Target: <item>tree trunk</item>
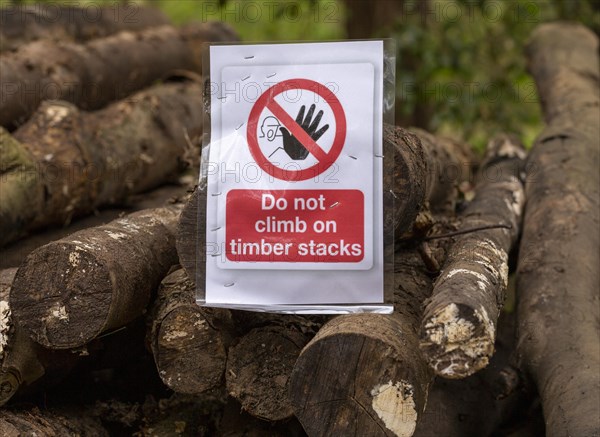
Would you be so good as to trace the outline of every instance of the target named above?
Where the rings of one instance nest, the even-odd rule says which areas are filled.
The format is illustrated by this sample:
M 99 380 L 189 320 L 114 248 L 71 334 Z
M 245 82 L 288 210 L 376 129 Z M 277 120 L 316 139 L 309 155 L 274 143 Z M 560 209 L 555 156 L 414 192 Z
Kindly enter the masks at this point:
M 183 167 L 185 151 L 190 148 L 189 139 L 200 135 L 202 127 L 202 87 L 198 84 L 185 82 L 159 85 L 137 94 L 126 100 L 115 103 L 100 111 L 85 113 L 65 102 L 45 102 L 28 122 L 11 135 L 0 127 L 0 150 L 4 158 L 0 168 L 2 199 L 0 210 L 0 245 L 20 237 L 27 231 L 51 225 L 68 223 L 73 216 L 88 214 L 100 206 L 121 202 L 131 194 L 148 190 L 174 177 Z
M 174 205 L 169 207 L 140 211 L 102 226 L 81 231 L 37 249 L 28 256 L 17 272 L 10 295 L 10 306 L 16 321 L 35 341 L 48 348 L 63 349 L 83 346 L 103 332 L 123 326 L 143 313 L 153 293 L 171 266 L 177 263 L 175 244 L 175 229 L 181 205 Z
M 227 348 L 231 342 L 233 329 L 230 311 L 223 309 L 202 308 L 195 303 L 195 284 L 187 276 L 184 270 L 180 269 L 169 275 L 162 281 L 149 322 L 150 326 L 148 337 L 158 372 L 163 382 L 177 393 L 198 394 L 219 386 L 223 381 L 227 357 Z
M 294 367 L 291 377 L 289 395 L 295 413 L 309 435 L 314 436 L 343 435 L 366 436 L 410 436 L 414 432 L 418 418 L 423 412 L 426 404 L 428 388 L 433 375 L 419 352 L 418 326 L 423 301 L 430 295 L 432 284 L 416 251 L 396 254 L 395 293 L 395 311 L 392 315 L 358 314 L 337 317 L 324 325 L 314 338 L 302 351 Z
M 347 37 L 351 39 L 361 39 L 379 37 L 389 37 L 393 26 L 403 11 L 403 0 L 380 0 L 376 2 L 369 2 L 362 0 L 345 0 L 346 12 L 346 29 Z
M 600 159 L 600 118 L 598 37 L 579 24 L 553 23 L 539 26 L 534 32 L 527 49 L 531 71 L 536 81 L 548 126 L 537 139 L 528 159 L 529 174 L 526 186 L 527 205 L 519 259 L 517 285 L 519 328 L 519 353 L 523 360 L 522 364 L 531 374 L 540 392 L 548 436 L 590 436 L 600 434 L 600 417 L 597 412 L 600 401 L 600 340 L 598 320 L 600 277 L 599 231 L 600 213 L 599 177 Z
M 434 285 L 432 298 L 427 305 L 421 325 L 421 351 L 436 374 L 447 378 L 464 378 L 485 367 L 493 354 L 499 314 L 504 302 L 505 291 L 508 284 L 508 256 L 520 233 L 521 217 L 525 202 L 523 181 L 525 152 L 518 139 L 503 135 L 492 140 L 488 146 L 487 155 L 481 167 L 475 190 L 475 197 L 462 213 L 459 231 L 502 225 L 510 228 L 484 229 L 460 235 L 449 249 L 449 255 L 444 267 Z
M 167 76 L 175 70 L 185 69 L 201 73 L 201 46 L 208 41 L 231 41 L 237 39 L 232 31 L 222 23 L 213 22 L 200 25 L 190 25 L 180 30 L 167 26 L 148 29 L 139 33 L 125 32 L 79 45 L 74 43 L 60 43 L 44 40 L 31 43 L 16 51 L 0 58 L 0 70 L 2 74 L 2 82 L 0 104 L 0 125 L 8 128 L 23 124 L 44 100 L 63 100 L 68 101 L 83 109 L 97 109 L 114 100 L 122 98 Z
M 99 420 L 84 412 L 64 412 L 59 413 L 48 411 L 41 411 L 38 407 L 27 409 L 0 410 L 0 434 L 7 437 L 34 436 L 91 436 L 98 437 L 109 436 L 108 431 L 100 424 Z
M 150 7 L 141 7 L 133 2 L 122 6 L 114 4 L 110 7 L 99 7 L 94 5 L 86 7 L 79 7 L 55 5 L 46 5 L 40 3 L 33 5 L 18 5 L 3 7 L 0 11 L 0 53 L 5 51 L 14 50 L 25 43 L 41 39 L 75 41 L 80 42 L 96 38 L 104 37 L 125 30 L 137 31 L 151 27 L 169 24 L 169 20 L 159 9 Z

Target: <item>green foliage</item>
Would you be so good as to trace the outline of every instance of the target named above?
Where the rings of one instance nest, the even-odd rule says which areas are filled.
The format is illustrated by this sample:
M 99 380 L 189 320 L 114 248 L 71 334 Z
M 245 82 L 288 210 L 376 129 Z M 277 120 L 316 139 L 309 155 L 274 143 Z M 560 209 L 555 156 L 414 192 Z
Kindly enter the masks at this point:
M 404 0 L 392 36 L 396 40 L 398 51 L 397 66 L 397 119 L 399 123 L 417 125 L 431 130 L 466 139 L 478 149 L 482 149 L 490 136 L 499 131 L 511 131 L 519 134 L 529 146 L 541 128 L 541 112 L 534 82 L 526 70 L 523 48 L 532 29 L 541 22 L 558 19 L 572 19 L 584 21 L 588 26 L 598 29 L 600 13 L 593 8 L 590 0 L 548 0 L 516 1 L 480 0 Z M 263 0 L 246 2 L 237 0 L 215 1 L 179 1 L 161 0 L 157 2 L 177 24 L 189 20 L 220 20 L 230 23 L 239 33 L 244 41 L 319 40 L 341 39 L 345 36 L 345 4 L 339 0 Z M 385 38 L 391 35 L 372 35 Z
M 508 130 L 519 134 L 529 146 L 541 127 L 541 116 L 538 98 L 533 80 L 527 73 L 523 49 L 533 28 L 542 22 L 562 18 L 581 18 L 593 27 L 598 24 L 599 12 L 594 11 L 590 2 L 569 0 L 559 1 L 534 1 L 436 0 L 430 1 L 427 9 L 422 1 L 407 1 L 393 31 L 398 51 L 397 92 L 398 98 L 396 110 L 400 120 L 408 120 L 431 130 L 461 136 L 480 150 L 495 132 Z M 577 2 L 577 9 L 571 6 Z
M 243 41 L 262 41 L 327 40 L 344 38 L 344 23 L 341 16 L 342 6 L 341 1 L 293 0 L 260 0 L 244 1 L 186 0 L 180 1 L 160 0 L 156 2 L 169 16 L 176 23 L 181 23 L 192 20 L 204 21 L 219 20 L 230 24 L 238 31 Z

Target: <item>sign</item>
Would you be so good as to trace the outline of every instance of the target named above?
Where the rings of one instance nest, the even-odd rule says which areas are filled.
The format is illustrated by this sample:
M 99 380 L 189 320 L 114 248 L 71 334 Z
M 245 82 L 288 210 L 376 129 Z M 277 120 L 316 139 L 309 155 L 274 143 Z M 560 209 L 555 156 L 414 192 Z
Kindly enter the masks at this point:
M 261 95 L 251 112 L 248 125 L 248 144 L 253 157 L 257 163 L 262 169 L 276 178 L 290 181 L 305 180 L 316 176 L 329 168 L 338 158 L 343 147 L 346 136 L 346 121 L 344 112 L 341 104 L 333 92 L 321 84 L 307 79 L 294 79 L 278 83 Z M 275 97 L 289 90 L 309 91 L 321 96 L 330 107 L 335 119 L 336 131 L 331 150 L 327 153 L 299 123 L 278 104 Z M 264 155 L 258 143 L 257 134 L 260 116 L 267 109 L 275 116 L 269 118 L 279 126 L 283 125 L 288 134 L 298 139 L 298 147 L 303 148 L 317 159 L 317 163 L 311 167 L 299 170 L 281 168 Z
M 206 303 L 210 305 L 262 309 L 275 309 L 293 305 L 294 310 L 309 311 L 317 306 L 330 305 L 338 309 L 342 306 L 383 302 L 383 215 L 382 174 L 383 41 L 363 41 L 359 42 L 265 45 L 210 46 L 211 106 L 211 136 L 209 153 L 203 164 L 207 184 L 206 227 Z
M 249 191 L 236 189 L 228 193 L 226 210 L 230 212 L 226 217 L 226 257 L 233 262 L 281 262 L 292 263 L 315 262 L 325 263 L 344 262 L 360 262 L 364 256 L 364 194 L 358 190 L 272 190 Z M 244 214 L 235 214 L 241 210 Z

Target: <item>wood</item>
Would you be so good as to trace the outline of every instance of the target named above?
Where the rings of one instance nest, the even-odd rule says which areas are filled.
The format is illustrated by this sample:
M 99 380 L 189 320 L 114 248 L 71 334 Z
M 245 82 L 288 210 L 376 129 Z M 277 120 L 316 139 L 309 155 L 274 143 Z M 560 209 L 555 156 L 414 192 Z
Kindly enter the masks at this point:
M 519 256 L 517 285 L 519 332 L 518 352 L 522 358 L 522 367 L 529 371 L 540 393 L 548 436 L 593 435 L 600 433 L 600 417 L 597 412 L 600 401 L 600 342 L 598 326 L 598 291 L 600 287 L 600 234 L 598 224 L 600 220 L 600 174 L 600 117 L 598 36 L 581 25 L 565 23 L 541 24 L 533 33 L 527 49 L 529 68 L 535 79 L 541 99 L 547 126 L 537 139 L 528 159 L 529 172 L 526 187 L 527 204 Z
M 7 437 L 34 436 L 94 436 L 101 437 L 110 435 L 107 430 L 103 427 L 98 419 L 93 417 L 85 412 L 66 412 L 43 411 L 36 407 L 27 409 L 23 408 L 7 410 L 4 409 L 0 410 L 0 434 Z
M 10 287 L 11 287 L 17 268 L 0 270 L 0 406 L 3 405 L 15 395 L 23 383 L 30 383 L 43 375 L 44 369 L 37 359 L 36 354 L 37 345 L 17 326 L 13 323 L 8 299 Z
M 400 0 L 388 0 L 371 3 L 360 0 L 345 0 L 347 18 L 346 23 L 346 29 L 347 37 L 351 39 L 364 39 L 378 37 L 389 37 L 392 28 L 398 18 L 403 11 L 404 2 Z M 329 8 L 335 7 L 332 3 Z
M 448 378 L 465 378 L 486 366 L 494 352 L 498 318 L 503 305 L 508 279 L 508 256 L 520 233 L 522 214 L 525 202 L 524 189 L 525 151 L 517 138 L 501 134 L 489 143 L 485 159 L 480 169 L 475 189 L 475 196 L 460 216 L 459 232 L 496 225 L 504 225 L 511 228 L 485 229 L 460 235 L 451 246 L 447 260 L 434 285 L 432 297 L 426 307 L 421 325 L 420 342 L 421 351 L 436 374 Z
M 443 378 L 436 378 L 429 393 L 426 410 L 414 433 L 414 437 L 448 437 L 512 435 L 512 431 L 523 422 L 534 422 L 528 413 L 535 401 L 532 395 L 522 386 L 507 387 L 505 375 L 514 371 L 512 366 L 516 341 L 515 331 L 516 321 L 516 314 L 503 312 L 500 317 L 496 345 L 497 350 L 484 370 L 461 380 L 451 380 Z M 543 426 L 531 433 L 527 436 L 544 435 Z
M 205 228 L 206 222 L 206 190 L 201 190 L 196 187 L 191 193 L 184 206 L 179 219 L 177 230 L 176 245 L 180 263 L 190 279 L 202 287 L 205 282 L 206 242 Z
M 112 101 L 122 98 L 161 79 L 165 78 L 176 70 L 188 70 L 201 73 L 201 52 L 203 43 L 210 41 L 231 41 L 237 38 L 227 26 L 216 21 L 200 25 L 190 25 L 179 30 L 169 26 L 156 27 L 138 33 L 126 32 L 80 44 L 42 40 L 31 43 L 14 52 L 0 58 L 0 70 L 2 74 L 2 83 L 0 103 L 0 125 L 11 129 L 25 122 L 34 112 L 42 101 L 51 99 L 68 101 L 83 109 L 97 109 Z
M 26 43 L 41 39 L 75 41 L 80 42 L 96 38 L 104 37 L 125 30 L 136 31 L 151 27 L 169 24 L 168 18 L 158 9 L 150 7 L 141 7 L 134 3 L 120 4 L 114 4 L 109 7 L 100 7 L 93 5 L 87 7 L 65 6 L 56 4 L 50 5 L 41 3 L 33 5 L 19 5 L 3 6 L 0 10 L 0 53 L 13 50 Z
M 17 271 L 10 295 L 10 304 L 15 320 L 37 342 L 46 347 L 56 349 L 76 348 L 85 345 L 103 332 L 123 326 L 142 314 L 149 302 L 151 296 L 172 265 L 177 263 L 175 244 L 175 229 L 181 205 L 173 205 L 168 207 L 137 212 L 103 226 L 87 229 L 41 247 L 31 253 Z
M 294 411 L 307 433 L 312 436 L 344 435 L 365 436 L 411 436 L 425 407 L 428 389 L 432 379 L 432 373 L 419 352 L 418 329 L 422 303 L 431 294 L 432 284 L 417 253 L 413 250 L 396 254 L 395 271 L 395 311 L 392 315 L 364 314 L 340 316 L 325 324 L 310 343 L 303 349 L 294 367 L 291 377 L 289 395 Z
M 52 225 L 65 225 L 74 217 L 90 213 L 100 206 L 123 202 L 132 194 L 148 190 L 174 178 L 183 169 L 185 152 L 193 146 L 189 144 L 189 138 L 196 139 L 202 131 L 202 87 L 191 82 L 158 85 L 99 111 L 86 113 L 65 102 L 45 102 L 28 122 L 11 135 L 0 127 L 0 150 L 3 156 L 0 185 L 3 200 L 0 206 L 0 245 L 14 240 L 29 231 Z
M 254 329 L 239 339 L 238 343 L 229 349 L 227 363 L 226 380 L 228 394 L 240 402 L 242 409 L 254 417 L 264 420 L 274 422 L 293 418 L 293 410 L 288 398 L 289 379 L 294 365 L 301 351 L 312 335 L 293 326 L 293 319 L 302 319 L 292 315 L 288 321 L 281 320 L 285 324 L 279 325 L 274 323 Z
M 444 138 L 434 136 L 422 130 L 414 128 L 409 131 L 399 127 L 384 126 L 384 149 L 394 147 L 394 168 L 388 168 L 384 173 L 384 185 L 394 186 L 395 235 L 400 236 L 410 230 L 419 212 L 428 208 L 437 213 L 454 211 L 458 185 L 470 177 L 470 169 L 475 161 L 467 147 L 457 142 Z M 384 227 L 389 227 L 390 215 L 384 216 Z
M 186 197 L 187 186 L 178 183 L 186 183 L 186 176 L 182 176 L 176 184 L 166 184 L 147 192 L 132 195 L 121 203 L 100 208 L 91 215 L 73 220 L 68 227 L 52 228 L 42 230 L 2 248 L 2 255 L 0 259 L 0 270 L 19 266 L 32 251 L 44 245 L 78 231 L 107 223 L 127 214 L 145 209 L 161 207 L 168 203 L 175 202 Z
M 196 304 L 195 297 L 196 287 L 182 268 L 168 275 L 162 282 L 150 318 L 150 327 L 148 338 L 159 375 L 164 383 L 175 392 L 189 394 L 198 394 L 222 385 L 227 359 L 227 348 L 232 340 L 233 328 L 230 311 L 224 309 L 202 308 Z

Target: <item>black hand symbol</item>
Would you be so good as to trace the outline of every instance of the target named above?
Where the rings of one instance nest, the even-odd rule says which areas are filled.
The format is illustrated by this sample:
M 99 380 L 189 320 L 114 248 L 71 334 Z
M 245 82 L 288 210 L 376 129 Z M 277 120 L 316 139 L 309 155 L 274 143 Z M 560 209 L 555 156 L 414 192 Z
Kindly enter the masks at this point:
M 296 121 L 313 140 L 316 141 L 328 130 L 329 126 L 328 124 L 317 130 L 319 124 L 323 115 L 323 111 L 320 110 L 312 123 L 311 122 L 316 105 L 312 104 L 308 112 L 304 118 L 305 106 L 303 105 L 300 109 Z M 286 128 L 282 127 L 280 128 L 283 138 L 283 147 L 286 153 L 294 160 L 305 160 L 309 152 L 300 142 L 297 138 L 290 133 Z

